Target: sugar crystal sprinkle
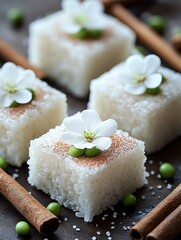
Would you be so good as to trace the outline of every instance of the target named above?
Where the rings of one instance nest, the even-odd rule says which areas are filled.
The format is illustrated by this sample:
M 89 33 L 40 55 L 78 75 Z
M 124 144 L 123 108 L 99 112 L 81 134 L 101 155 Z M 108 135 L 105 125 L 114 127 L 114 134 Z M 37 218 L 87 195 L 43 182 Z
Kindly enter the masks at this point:
M 110 231 L 107 231 L 106 234 L 106 236 L 111 236 L 111 235 Z

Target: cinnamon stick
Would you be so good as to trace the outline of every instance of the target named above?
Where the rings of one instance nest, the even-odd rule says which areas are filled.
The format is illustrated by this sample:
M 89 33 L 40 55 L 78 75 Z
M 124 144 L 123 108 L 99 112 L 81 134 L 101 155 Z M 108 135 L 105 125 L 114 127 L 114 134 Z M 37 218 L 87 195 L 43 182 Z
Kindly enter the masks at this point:
M 134 226 L 132 228 L 130 232 L 130 236 L 132 240 L 143 240 L 146 236 L 149 233 L 154 229 L 170 214 L 181 204 L 181 185 L 180 183 L 174 191 L 173 191 L 161 202 L 151 211 L 142 219 Z
M 39 232 L 41 235 L 45 236 L 55 232 L 59 225 L 59 219 L 42 205 L 32 196 L 17 182 L 9 175 L 4 171 L 0 168 L 0 193 L 2 193 L 17 209 Z
M 180 232 L 181 234 L 181 205 L 180 205 L 157 226 L 152 232 L 147 235 L 146 240 L 166 240 L 164 239 L 170 240 L 174 239 Z
M 176 52 L 172 46 L 165 41 L 165 40 L 152 30 L 143 23 L 130 12 L 120 4 L 113 4 L 110 8 L 110 13 L 128 26 L 133 29 L 133 30 L 137 35 L 138 39 L 146 46 L 152 50 L 159 56 L 171 67 L 176 70 L 180 72 L 181 72 L 181 56 Z
M 37 77 L 41 79 L 45 77 L 43 73 L 38 69 L 30 64 L 29 63 L 26 58 L 9 45 L 8 43 L 1 39 L 0 40 L 0 57 L 2 57 L 2 59 L 6 61 L 10 61 L 14 63 L 27 69 L 32 69 L 30 70 L 34 71 L 34 72 Z

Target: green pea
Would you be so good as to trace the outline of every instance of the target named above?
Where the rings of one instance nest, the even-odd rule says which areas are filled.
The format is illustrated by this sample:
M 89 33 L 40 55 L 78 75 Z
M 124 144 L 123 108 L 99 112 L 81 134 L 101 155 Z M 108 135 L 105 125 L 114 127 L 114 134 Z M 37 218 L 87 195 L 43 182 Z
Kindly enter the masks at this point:
M 8 164 L 5 158 L 1 157 L 0 158 L 0 168 L 3 168 L 1 169 L 6 170 L 8 168 Z
M 21 105 L 17 102 L 15 101 L 14 101 L 13 102 L 10 106 L 11 107 L 17 107 Z
M 163 33 L 165 30 L 166 26 L 166 22 L 164 18 L 160 16 L 156 15 L 152 15 L 148 18 L 147 22 L 149 27 L 156 31 L 157 32 L 161 34 L 163 34 Z
M 159 170 L 161 174 L 164 179 L 169 179 L 173 177 L 174 177 L 174 176 L 176 172 L 176 171 L 172 164 L 171 164 L 167 162 L 163 163 L 160 167 Z
M 125 194 L 122 199 L 123 204 L 127 207 L 134 207 L 135 206 L 137 201 L 136 197 L 132 194 Z
M 30 232 L 30 227 L 28 223 L 24 221 L 21 221 L 17 223 L 15 228 L 16 232 L 20 235 L 28 235 Z
M 32 93 L 32 99 L 36 98 L 35 97 L 35 91 L 32 89 L 30 88 L 26 89 Z
M 68 152 L 72 157 L 76 157 L 77 158 L 83 156 L 85 151 L 84 149 L 80 149 L 73 146 L 71 146 Z
M 7 14 L 7 17 L 12 25 L 15 26 L 19 26 L 23 23 L 24 15 L 21 9 L 17 8 L 13 8 L 9 10 Z
M 158 88 L 150 89 L 152 88 L 147 88 L 146 91 L 147 94 L 154 95 L 158 94 L 160 91 L 160 87 L 156 87 Z
M 85 152 L 85 156 L 88 157 L 94 157 L 98 156 L 101 152 L 101 150 L 95 147 L 94 147 L 90 149 L 86 149 Z
M 56 216 L 58 217 L 59 216 L 61 211 L 61 207 L 59 203 L 54 202 L 50 203 L 47 207 L 47 209 L 51 212 Z
M 87 33 L 86 29 L 82 28 L 81 30 L 74 34 L 75 37 L 80 39 L 84 39 L 87 38 Z
M 96 29 L 92 29 L 94 30 L 89 30 L 89 34 L 91 38 L 100 38 L 101 37 L 103 32 L 101 31 L 103 30 Z

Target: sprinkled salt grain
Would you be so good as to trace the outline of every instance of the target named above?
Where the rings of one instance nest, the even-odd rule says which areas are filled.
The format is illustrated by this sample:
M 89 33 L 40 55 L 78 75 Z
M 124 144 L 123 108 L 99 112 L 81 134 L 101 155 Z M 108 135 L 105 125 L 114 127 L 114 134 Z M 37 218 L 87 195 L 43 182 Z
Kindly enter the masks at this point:
M 114 207 L 109 208 L 113 211 L 114 211 Z
M 153 197 L 155 194 L 155 192 L 150 193 L 152 194 Z
M 167 188 L 169 191 L 172 187 L 172 185 L 171 184 L 167 184 Z
M 44 238 L 44 240 L 48 240 L 48 238 Z
M 133 227 L 136 223 L 137 222 L 132 222 Z
M 151 186 L 150 185 L 149 190 L 153 190 L 153 186 Z
M 158 185 L 157 188 L 158 189 L 162 189 L 164 187 L 162 185 Z
M 105 217 L 102 217 L 103 222 L 105 219 Z
M 161 179 L 161 175 L 159 174 L 157 174 L 157 178 L 160 179 Z
M 78 226 L 74 225 L 72 227 L 73 229 L 77 229 L 75 228 Z
M 109 235 L 108 240 L 112 240 L 112 236 L 111 238 Z
M 123 226 L 123 230 L 126 231 L 127 231 L 127 227 L 125 226 Z
M 99 225 L 98 224 L 95 225 L 98 229 Z
M 66 217 L 64 217 L 64 221 L 67 222 L 68 220 L 68 218 Z
M 76 240 L 80 240 L 77 238 L 73 239 Z
M 153 160 L 149 160 L 149 164 L 153 164 Z
M 142 213 L 142 211 L 139 211 L 138 214 L 141 215 Z
M 110 231 L 107 231 L 106 233 L 106 237 L 107 235 L 108 237 L 112 235 L 111 234 Z
M 156 172 L 152 170 L 150 173 L 150 175 L 154 175 L 155 173 Z
M 129 226 L 127 226 L 127 229 L 130 230 L 132 228 Z
M 15 179 L 19 177 L 19 174 L 17 173 L 13 173 L 12 178 Z
M 111 221 L 111 225 L 114 225 L 116 223 L 112 222 Z
M 101 232 L 99 231 L 97 231 L 97 235 L 101 235 Z
M 141 196 L 142 200 L 145 200 L 147 198 L 145 197 L 147 196 L 143 195 Z
M 28 193 L 31 195 L 32 193 L 29 191 Z
M 94 237 L 93 235 L 92 240 L 96 240 L 97 239 L 95 235 Z
M 117 212 L 114 212 L 113 214 L 113 218 L 117 218 Z
M 161 160 L 159 163 L 160 165 L 164 163 L 162 162 Z
M 104 214 L 104 217 L 108 217 L 108 214 Z
M 17 167 L 15 170 L 16 173 L 20 171 L 19 170 Z
M 126 216 L 126 213 L 124 212 L 121 213 L 123 214 L 121 215 Z
M 115 226 L 111 226 L 111 229 L 115 229 Z
M 160 197 L 162 196 L 158 196 L 158 199 L 162 198 Z
M 74 229 L 78 232 L 80 231 L 80 228 L 78 228 Z

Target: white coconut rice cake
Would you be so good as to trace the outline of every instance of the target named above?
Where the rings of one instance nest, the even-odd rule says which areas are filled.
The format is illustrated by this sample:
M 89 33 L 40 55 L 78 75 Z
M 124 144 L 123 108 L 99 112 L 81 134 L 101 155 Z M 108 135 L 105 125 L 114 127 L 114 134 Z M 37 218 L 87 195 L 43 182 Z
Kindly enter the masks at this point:
M 145 142 L 146 153 L 152 153 L 159 150 L 174 139 L 181 134 L 181 116 L 180 112 L 181 106 L 181 75 L 169 69 L 161 67 L 159 70 L 166 80 L 160 85 L 160 92 L 154 96 L 146 93 L 139 95 L 130 94 L 120 82 L 122 77 L 122 73 L 125 68 L 125 63 L 120 63 L 108 72 L 91 82 L 90 91 L 89 108 L 95 109 L 100 115 L 102 119 L 112 118 L 116 120 L 119 126 L 123 131 L 127 131 L 132 136 Z
M 31 185 L 35 186 L 51 196 L 51 198 L 56 200 L 61 204 L 68 208 L 72 209 L 78 217 L 84 218 L 86 222 L 92 221 L 94 216 L 99 214 L 108 207 L 110 207 L 122 199 L 124 194 L 133 192 L 145 184 L 147 173 L 144 164 L 146 159 L 144 152 L 144 143 L 129 136 L 125 133 L 119 130 L 111 137 L 112 141 L 111 147 L 96 157 L 81 157 L 77 158 L 71 157 L 68 153 L 69 146 L 60 140 L 60 134 L 64 131 L 64 127 L 58 125 L 55 129 L 51 129 L 48 133 L 36 139 L 31 141 L 30 150 L 30 159 L 28 160 L 29 170 L 29 176 L 28 180 Z
M 103 14 L 104 18 L 104 23 L 106 27 L 101 38 L 95 39 L 78 39 L 65 32 L 62 25 L 65 21 L 65 16 L 64 11 L 60 11 L 49 15 L 51 16 L 36 20 L 30 24 L 29 31 L 29 45 L 28 49 L 29 61 L 34 65 L 41 69 L 44 73 L 50 76 L 60 86 L 64 86 L 69 92 L 78 97 L 82 98 L 87 96 L 89 91 L 89 85 L 91 80 L 97 77 L 104 72 L 108 70 L 116 64 L 125 59 L 131 54 L 135 39 L 135 35 L 133 31 L 113 17 Z
M 36 80 L 34 86 L 35 94 L 35 98 L 29 103 L 21 105 L 17 107 L 0 107 L 0 136 L 1 134 L 0 143 L 0 155 L 6 158 L 8 163 L 18 167 L 22 165 L 22 163 L 28 160 L 28 155 L 30 140 L 40 136 L 41 135 L 62 122 L 67 115 L 67 110 L 66 95 L 52 88 L 46 83 L 37 79 Z

